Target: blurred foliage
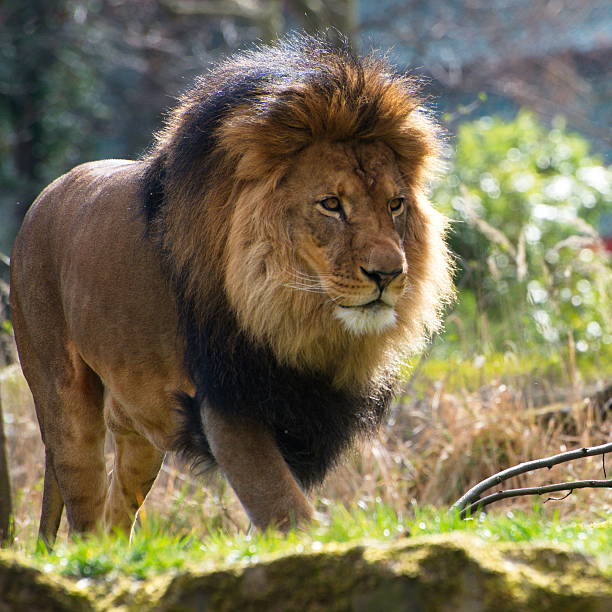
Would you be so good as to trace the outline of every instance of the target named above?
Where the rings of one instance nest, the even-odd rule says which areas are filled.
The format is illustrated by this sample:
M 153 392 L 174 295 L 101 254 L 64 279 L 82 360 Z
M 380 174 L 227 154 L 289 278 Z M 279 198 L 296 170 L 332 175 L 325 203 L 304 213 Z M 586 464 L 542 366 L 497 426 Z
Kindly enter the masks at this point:
M 0 4 L 0 170 L 0 252 L 8 253 L 14 234 L 27 207 L 46 184 L 79 162 L 108 157 L 139 157 L 160 123 L 160 112 L 172 104 L 173 97 L 211 61 L 259 38 L 272 38 L 274 28 L 320 29 L 323 24 L 335 24 L 344 32 L 354 31 L 357 4 L 351 0 L 315 3 L 293 0 L 284 3 L 194 2 L 187 0 L 143 0 L 136 5 L 126 0 L 105 3 L 94 0 L 6 0 Z M 524 111 L 508 123 L 488 117 L 465 124 L 468 115 L 487 100 L 484 93 L 464 106 L 458 105 L 447 118 L 457 130 L 456 153 L 452 167 L 433 197 L 455 221 L 451 245 L 458 255 L 460 296 L 456 310 L 450 315 L 440 356 L 517 355 L 533 349 L 534 355 L 548 354 L 559 362 L 603 362 L 612 350 L 610 323 L 610 271 L 594 227 L 600 227 L 599 216 L 610 209 L 611 173 L 590 151 L 586 139 L 568 132 L 560 119 L 549 130 Z M 0 278 L 6 278 L 7 267 L 0 263 Z
M 110 114 L 101 101 L 101 91 L 96 64 L 90 61 L 91 44 L 87 30 L 81 27 L 74 15 L 78 3 L 35 0 L 25 3 L 14 0 L 6 0 L 0 8 L 0 18 L 4 26 L 0 31 L 0 160 L 0 180 L 3 186 L 0 202 L 3 223 L 0 232 L 0 246 L 6 251 L 22 215 L 44 185 L 86 156 L 95 156 L 96 139 L 92 138 L 98 120 Z
M 109 157 L 139 157 L 151 141 L 151 133 L 160 126 L 160 115 L 195 74 L 201 71 L 215 55 L 229 53 L 258 36 L 258 30 L 244 19 L 202 14 L 184 14 L 156 0 L 142 0 L 137 7 L 125 0 L 103 3 L 96 0 L 30 0 L 5 0 L 0 5 L 0 179 L 3 188 L 0 194 L 0 251 L 8 252 L 20 222 L 28 207 L 45 185 L 78 163 Z
M 453 163 L 450 171 L 434 192 L 434 201 L 454 220 L 450 243 L 458 258 L 460 295 L 456 311 L 450 316 L 446 337 L 449 351 L 459 347 L 463 354 L 507 352 L 571 353 L 570 358 L 592 359 L 603 365 L 612 357 L 611 303 L 612 275 L 606 253 L 595 229 L 601 216 L 612 209 L 612 171 L 590 154 L 588 142 L 580 136 L 567 131 L 561 118 L 550 129 L 543 126 L 529 113 L 523 110 L 513 121 L 487 117 L 459 126 Z
M 77 164 L 95 159 L 140 156 L 151 142 L 151 135 L 161 124 L 160 116 L 187 85 L 213 61 L 257 40 L 271 40 L 286 28 L 313 31 L 332 25 L 349 34 L 354 30 L 355 6 L 353 0 L 330 0 L 315 4 L 301 0 L 274 1 L 254 0 L 249 2 L 233 1 L 150 0 L 101 2 L 97 0 L 3 0 L 0 5 L 0 181 L 3 187 L 0 197 L 0 251 L 8 252 L 14 236 L 27 208 L 45 185 Z

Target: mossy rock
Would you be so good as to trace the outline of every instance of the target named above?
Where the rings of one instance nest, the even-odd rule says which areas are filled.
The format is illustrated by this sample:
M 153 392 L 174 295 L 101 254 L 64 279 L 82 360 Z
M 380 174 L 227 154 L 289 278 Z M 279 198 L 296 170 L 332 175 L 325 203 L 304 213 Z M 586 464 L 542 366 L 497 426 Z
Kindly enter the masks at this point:
M 95 609 L 87 595 L 78 589 L 69 581 L 44 573 L 25 564 L 13 554 L 7 551 L 0 551 L 0 612 L 89 612 Z
M 92 579 L 78 581 L 70 587 L 65 580 L 55 579 L 0 556 L 0 611 L 59 610 L 122 610 L 126 612 L 221 612 L 248 611 L 277 612 L 344 611 L 367 612 L 607 612 L 612 609 L 612 588 L 609 577 L 595 559 L 560 547 L 524 544 L 491 543 L 467 534 L 456 533 L 451 535 L 427 536 L 383 544 L 325 546 L 320 552 L 275 556 L 258 563 L 228 565 L 215 569 L 195 566 L 173 576 L 167 575 L 144 581 L 131 580 L 125 577 L 104 580 L 104 588 L 97 588 Z
M 213 611 L 274 611 L 437 612 L 560 612 L 606 612 L 612 609 L 612 588 L 604 573 L 591 558 L 559 548 L 511 544 L 493 544 L 461 534 L 431 536 L 406 540 L 392 545 L 327 549 L 321 553 L 293 555 L 246 567 L 206 573 L 188 572 L 174 578 L 166 592 L 154 608 L 158 612 Z

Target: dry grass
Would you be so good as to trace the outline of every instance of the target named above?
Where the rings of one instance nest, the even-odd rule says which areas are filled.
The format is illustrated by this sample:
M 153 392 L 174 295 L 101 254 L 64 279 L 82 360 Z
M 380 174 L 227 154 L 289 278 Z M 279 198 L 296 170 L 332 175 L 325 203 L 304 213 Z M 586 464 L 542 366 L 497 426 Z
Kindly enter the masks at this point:
M 403 513 L 413 505 L 448 506 L 473 484 L 498 471 L 521 462 L 557 453 L 570 448 L 602 444 L 610 439 L 610 425 L 591 402 L 583 400 L 579 389 L 573 388 L 559 401 L 560 392 L 555 392 L 556 402 L 546 405 L 546 395 L 538 399 L 545 404 L 534 408 L 531 391 L 516 385 L 491 383 L 474 392 L 446 387 L 444 382 L 421 381 L 422 391 L 410 390 L 394 407 L 385 427 L 371 444 L 365 444 L 329 477 L 320 491 L 319 506 L 322 511 L 330 501 L 347 504 L 380 501 Z M 36 533 L 41 497 L 44 456 L 31 397 L 18 365 L 0 371 L 0 380 L 14 498 L 15 528 L 18 543 L 31 542 Z M 221 478 L 197 479 L 168 456 L 145 505 L 145 516 L 155 514 L 173 533 L 194 529 L 203 536 L 217 528 L 233 531 L 247 528 L 247 521 L 234 494 Z M 521 476 L 508 482 L 507 486 L 530 486 L 557 481 L 602 477 L 601 457 L 596 457 Z M 612 492 L 608 490 L 583 490 L 560 502 L 549 502 L 546 507 L 568 515 L 601 516 L 612 509 Z M 508 507 L 527 509 L 533 505 L 533 497 L 505 501 L 493 507 L 495 512 Z
M 397 508 L 405 507 L 411 501 L 420 505 L 448 506 L 473 485 L 491 475 L 516 464 L 558 453 L 571 448 L 595 445 L 609 441 L 609 423 L 604 422 L 598 409 L 590 401 L 570 400 L 534 409 L 528 405 L 522 392 L 503 384 L 491 384 L 473 393 L 445 389 L 443 384 L 437 384 L 419 399 L 406 398 L 396 406 L 392 419 L 373 445 L 363 453 L 362 458 L 342 470 L 345 474 L 344 481 L 356 484 L 352 492 L 356 497 L 377 495 L 385 502 Z M 523 475 L 505 482 L 504 489 L 587 478 L 602 478 L 601 458 L 597 457 Z M 573 495 L 556 507 L 565 515 L 610 510 L 612 499 L 611 492 L 598 490 Z M 533 503 L 533 497 L 499 503 L 495 508 L 512 507 L 530 508 Z

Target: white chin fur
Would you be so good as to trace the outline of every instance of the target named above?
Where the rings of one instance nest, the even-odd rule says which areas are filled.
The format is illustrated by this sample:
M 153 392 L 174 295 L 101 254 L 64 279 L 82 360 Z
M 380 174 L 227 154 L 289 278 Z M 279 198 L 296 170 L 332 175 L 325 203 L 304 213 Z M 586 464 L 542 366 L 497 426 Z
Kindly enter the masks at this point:
M 355 307 L 353 308 L 345 308 L 337 307 L 334 312 L 336 318 L 340 320 L 349 331 L 357 335 L 369 333 L 379 333 L 395 325 L 397 316 L 394 309 L 388 306 L 377 306 L 366 308 Z

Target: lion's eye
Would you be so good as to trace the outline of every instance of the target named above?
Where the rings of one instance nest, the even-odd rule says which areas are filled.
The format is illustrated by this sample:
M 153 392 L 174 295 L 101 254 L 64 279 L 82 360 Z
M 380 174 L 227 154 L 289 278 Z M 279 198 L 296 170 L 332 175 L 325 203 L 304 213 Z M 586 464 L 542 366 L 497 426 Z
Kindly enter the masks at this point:
M 405 206 L 405 198 L 401 197 L 397 197 L 390 200 L 389 205 L 389 209 L 393 216 L 397 216 L 403 213 Z
M 336 196 L 331 196 L 318 201 L 319 206 L 324 210 L 332 213 L 341 214 L 343 210 L 340 200 Z

